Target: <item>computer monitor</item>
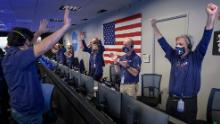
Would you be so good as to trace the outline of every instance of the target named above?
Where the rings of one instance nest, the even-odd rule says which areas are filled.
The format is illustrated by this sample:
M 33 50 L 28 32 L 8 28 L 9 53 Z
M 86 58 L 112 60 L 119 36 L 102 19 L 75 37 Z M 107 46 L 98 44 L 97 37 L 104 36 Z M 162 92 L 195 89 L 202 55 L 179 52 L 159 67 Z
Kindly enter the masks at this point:
M 168 124 L 168 115 L 145 104 L 125 94 L 122 94 L 121 105 L 121 123 L 126 124 Z
M 125 94 L 122 94 L 121 97 L 121 120 L 120 120 L 122 124 L 138 124 L 140 119 L 140 114 L 139 116 L 141 109 L 140 111 L 140 107 L 139 107 L 137 103 L 136 105 L 136 100 L 133 98 Z
M 121 93 L 113 90 L 112 89 L 108 87 L 103 84 L 99 84 L 98 86 L 98 90 L 97 101 L 99 106 L 103 107 L 105 113 L 106 112 L 114 121 L 119 122 L 120 122 L 121 103 Z
M 64 65 L 63 67 L 64 69 L 64 74 L 66 79 L 69 79 L 70 77 L 70 68 Z
M 61 77 L 59 78 L 64 78 L 65 76 L 65 69 L 64 65 L 60 64 L 58 64 L 58 68 L 60 71 L 60 73 L 58 75 Z
M 94 79 L 90 76 L 86 76 L 88 75 L 81 74 L 80 86 L 81 86 L 86 89 L 84 89 L 85 91 L 85 95 L 92 97 L 94 93 Z
M 55 72 L 58 76 L 62 78 L 63 76 L 62 72 L 61 69 L 62 71 L 61 64 L 57 63 L 57 65 L 55 65 Z
M 81 79 L 80 74 L 81 76 L 80 72 L 72 70 L 71 70 L 70 74 L 71 73 L 70 77 L 73 81 L 73 84 L 69 84 L 72 85 L 76 88 L 78 88 L 80 84 L 80 77 Z

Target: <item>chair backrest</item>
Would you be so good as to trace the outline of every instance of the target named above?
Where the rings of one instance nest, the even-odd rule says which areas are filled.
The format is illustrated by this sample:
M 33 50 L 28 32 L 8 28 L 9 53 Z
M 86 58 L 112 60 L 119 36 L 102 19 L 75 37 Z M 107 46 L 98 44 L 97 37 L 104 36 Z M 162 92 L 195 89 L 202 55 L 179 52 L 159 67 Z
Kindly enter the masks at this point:
M 143 74 L 141 75 L 142 89 L 142 96 L 154 97 L 157 96 L 155 97 L 159 96 L 160 92 L 160 84 L 162 75 L 160 74 Z
M 220 89 L 214 88 L 212 88 L 210 93 L 207 109 L 207 121 L 211 122 L 216 121 L 218 123 L 220 123 Z
M 73 63 L 74 67 L 78 67 L 79 69 L 79 59 L 76 57 L 74 57 Z
M 81 59 L 79 63 L 80 72 L 83 73 L 85 71 L 85 67 L 83 59 Z
M 81 76 L 80 72 L 79 72 L 72 70 L 71 69 L 71 74 L 70 78 L 73 79 L 75 87 L 78 87 L 80 83 L 80 80 Z
M 111 64 L 109 70 L 110 77 L 109 75 L 110 79 L 110 81 L 115 84 L 116 83 L 120 83 L 120 75 L 116 73 L 115 68 L 113 64 Z

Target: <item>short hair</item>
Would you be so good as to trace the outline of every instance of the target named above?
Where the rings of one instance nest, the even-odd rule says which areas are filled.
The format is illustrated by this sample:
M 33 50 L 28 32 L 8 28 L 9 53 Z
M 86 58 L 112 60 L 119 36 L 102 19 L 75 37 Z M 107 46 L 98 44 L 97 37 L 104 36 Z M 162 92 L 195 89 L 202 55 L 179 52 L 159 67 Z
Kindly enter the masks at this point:
M 177 37 L 176 38 L 177 41 L 179 38 L 184 38 L 188 45 L 187 47 L 191 50 L 193 46 L 192 36 L 190 35 L 189 35 L 183 34 L 185 35 L 181 35 Z
M 126 41 L 129 41 L 131 44 L 131 48 L 135 47 L 134 46 L 134 40 L 130 38 L 126 38 Z
M 17 47 L 19 46 L 23 46 L 27 39 L 30 41 L 33 39 L 33 34 L 29 29 L 20 27 L 15 27 L 17 28 L 13 28 L 8 35 L 7 42 L 8 40 L 8 45 L 11 46 Z

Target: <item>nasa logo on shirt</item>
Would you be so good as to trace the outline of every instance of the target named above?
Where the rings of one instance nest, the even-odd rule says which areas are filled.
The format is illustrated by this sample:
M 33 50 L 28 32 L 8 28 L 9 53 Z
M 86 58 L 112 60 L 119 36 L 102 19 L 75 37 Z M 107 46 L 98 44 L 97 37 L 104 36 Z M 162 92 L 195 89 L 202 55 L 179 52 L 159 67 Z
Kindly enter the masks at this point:
M 185 61 L 180 62 L 182 61 L 178 61 L 177 63 L 177 67 L 184 67 L 188 65 L 189 65 L 189 64 L 188 60 L 183 60 Z

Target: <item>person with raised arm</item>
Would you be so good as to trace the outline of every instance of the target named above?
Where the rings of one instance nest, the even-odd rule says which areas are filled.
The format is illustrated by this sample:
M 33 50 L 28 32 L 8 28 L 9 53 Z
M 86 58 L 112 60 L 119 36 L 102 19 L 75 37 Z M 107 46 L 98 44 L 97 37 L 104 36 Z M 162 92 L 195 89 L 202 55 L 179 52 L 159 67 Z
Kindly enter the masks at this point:
M 193 46 L 191 37 L 188 35 L 182 35 L 175 38 L 176 45 L 174 49 L 169 45 L 158 28 L 156 24 L 156 20 L 154 19 L 151 20 L 151 24 L 154 31 L 155 37 L 166 55 L 165 56 L 171 64 L 170 78 L 169 85 L 169 96 L 167 102 L 166 109 L 167 113 L 176 117 L 190 124 L 195 124 L 197 113 L 197 96 L 199 92 L 201 85 L 201 71 L 202 63 L 208 47 L 211 37 L 213 29 L 214 23 L 215 18 L 218 11 L 218 6 L 212 3 L 208 4 L 206 9 L 207 15 L 207 20 L 203 35 L 200 41 L 193 52 L 192 48 Z
M 28 123 L 35 124 L 33 123 L 39 124 L 43 124 L 42 115 L 44 107 L 44 99 L 40 81 L 39 76 L 37 72 L 37 67 L 35 63 L 38 58 L 52 48 L 59 40 L 70 27 L 71 25 L 71 18 L 70 20 L 68 5 L 65 10 L 64 17 L 64 25 L 52 34 L 45 38 L 40 42 L 30 47 L 30 41 L 32 41 L 34 37 L 32 32 L 29 29 L 20 27 L 13 28 L 10 32 L 8 36 L 8 46 L 6 50 L 7 52 L 5 56 L 2 61 L 2 64 L 4 76 L 7 82 L 10 99 L 10 104 L 12 112 L 12 117 L 20 124 L 24 124 Z

